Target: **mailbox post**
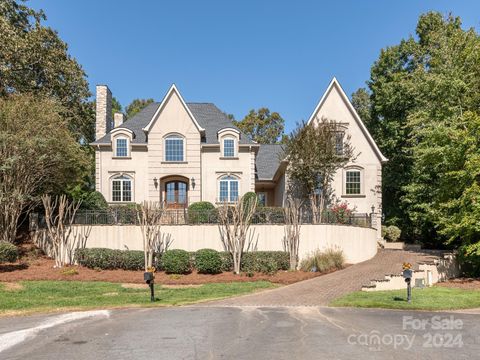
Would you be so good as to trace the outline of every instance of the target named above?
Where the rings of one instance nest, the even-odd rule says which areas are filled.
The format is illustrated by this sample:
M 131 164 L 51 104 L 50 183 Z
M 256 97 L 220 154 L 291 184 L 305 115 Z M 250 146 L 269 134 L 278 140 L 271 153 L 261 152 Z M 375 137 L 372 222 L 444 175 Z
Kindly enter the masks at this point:
M 404 263 L 403 266 L 403 276 L 405 279 L 406 284 L 407 282 L 407 302 L 410 303 L 411 301 L 411 280 L 413 276 L 413 271 L 411 268 L 411 264 L 407 263 Z
M 151 302 L 153 302 L 155 301 L 154 294 L 154 271 L 155 271 L 154 269 L 151 271 L 144 272 L 144 281 L 149 285 L 151 294 Z

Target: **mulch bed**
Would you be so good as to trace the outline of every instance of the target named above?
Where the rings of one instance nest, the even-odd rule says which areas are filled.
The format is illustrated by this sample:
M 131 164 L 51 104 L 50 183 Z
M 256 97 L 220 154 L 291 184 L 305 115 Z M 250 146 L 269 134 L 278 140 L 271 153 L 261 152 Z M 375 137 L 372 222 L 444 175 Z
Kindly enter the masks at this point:
M 109 270 L 95 270 L 80 266 L 72 266 L 59 269 L 54 269 L 54 261 L 45 257 L 38 258 L 18 263 L 6 264 L 0 265 L 0 281 L 5 282 L 14 282 L 26 280 L 62 280 L 85 281 L 101 281 L 121 283 L 144 283 L 143 278 L 143 271 Z M 214 275 L 199 274 L 195 271 L 190 274 L 184 275 L 169 275 L 162 272 L 156 273 L 155 282 L 159 284 L 179 285 L 213 283 L 240 282 L 247 282 L 263 280 L 278 284 L 291 284 L 296 282 L 313 278 L 324 274 L 299 271 L 280 271 L 273 275 L 268 275 L 259 273 L 255 273 L 253 277 L 249 277 L 245 274 L 235 275 L 231 272 Z
M 474 279 L 476 278 L 458 278 L 456 279 L 452 279 L 448 281 L 439 283 L 435 285 L 441 287 L 456 288 L 466 290 L 480 290 L 480 278 Z

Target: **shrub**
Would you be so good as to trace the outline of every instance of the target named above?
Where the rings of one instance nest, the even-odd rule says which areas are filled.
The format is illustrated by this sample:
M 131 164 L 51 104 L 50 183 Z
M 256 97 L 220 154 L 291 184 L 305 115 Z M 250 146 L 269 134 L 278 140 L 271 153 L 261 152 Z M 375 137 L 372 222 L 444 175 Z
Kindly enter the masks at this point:
M 253 223 L 262 224 L 268 223 L 269 224 L 284 224 L 285 220 L 283 208 L 279 207 L 268 207 L 264 207 L 258 208 L 252 220 Z
M 233 271 L 233 260 L 232 255 L 228 252 L 224 251 L 219 253 L 222 263 L 221 267 L 221 271 L 226 272 Z
M 16 246 L 8 242 L 0 242 L 0 263 L 11 262 L 15 262 L 18 258 L 19 255 L 18 250 Z
M 345 263 L 343 252 L 342 250 L 328 249 L 323 252 L 318 250 L 308 257 L 302 260 L 300 266 L 301 270 L 306 271 L 310 271 L 314 270 L 318 272 L 324 272 L 335 269 L 342 269 L 344 266 L 344 261 Z
M 217 274 L 222 272 L 222 259 L 220 255 L 216 250 L 210 249 L 200 249 L 195 254 L 195 267 L 199 273 L 208 274 Z
M 242 271 L 249 272 L 260 272 L 270 274 L 280 270 L 289 270 L 289 255 L 287 252 L 279 251 L 256 251 L 254 252 L 248 252 L 243 254 L 242 258 L 241 267 Z
M 214 205 L 212 203 L 205 201 L 193 203 L 188 207 L 188 220 L 190 224 L 212 223 L 216 222 L 217 216 L 217 212 Z
M 458 260 L 460 268 L 462 275 L 470 277 L 480 277 L 480 243 L 476 243 L 474 244 L 461 246 L 458 250 Z
M 163 268 L 167 274 L 185 274 L 191 272 L 191 266 L 190 255 L 187 251 L 179 249 L 172 250 L 168 250 L 163 254 L 161 263 Z
M 387 227 L 384 229 L 382 226 L 382 235 L 385 230 L 384 236 L 385 240 L 386 240 L 390 242 L 395 242 L 399 240 L 401 235 L 401 231 L 398 227 L 394 225 L 391 225 Z
M 85 249 L 76 249 L 75 256 L 79 264 L 88 268 L 105 270 L 110 269 L 139 270 L 144 269 L 144 251 L 126 250 L 116 250 L 104 248 L 92 248 L 88 249 L 84 248 Z
M 349 223 L 353 212 L 353 210 L 348 208 L 348 204 L 349 203 L 345 202 L 344 203 L 340 203 L 333 206 L 330 210 L 333 215 L 336 223 L 345 224 Z

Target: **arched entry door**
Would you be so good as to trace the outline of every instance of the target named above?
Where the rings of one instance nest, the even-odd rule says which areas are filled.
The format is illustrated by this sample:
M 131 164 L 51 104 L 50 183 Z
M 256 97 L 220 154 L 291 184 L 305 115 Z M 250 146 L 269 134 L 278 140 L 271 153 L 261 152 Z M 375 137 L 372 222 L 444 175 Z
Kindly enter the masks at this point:
M 170 181 L 165 183 L 165 199 L 167 208 L 187 208 L 188 190 L 187 183 L 179 180 Z

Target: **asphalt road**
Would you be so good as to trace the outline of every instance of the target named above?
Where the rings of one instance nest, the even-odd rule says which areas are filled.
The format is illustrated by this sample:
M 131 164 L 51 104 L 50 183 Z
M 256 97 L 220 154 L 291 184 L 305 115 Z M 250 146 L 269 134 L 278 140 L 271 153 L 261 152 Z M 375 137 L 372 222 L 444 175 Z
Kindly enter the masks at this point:
M 0 340 L 8 338 L 13 331 L 27 331 L 24 341 L 0 352 L 0 359 L 227 359 L 457 359 L 472 359 L 480 357 L 480 314 L 415 312 L 315 307 L 190 307 L 143 309 L 113 310 L 106 316 L 92 316 L 59 324 L 59 315 L 6 318 L 0 319 Z M 27 332 L 32 328 L 37 329 L 32 333 Z M 55 326 L 51 325 L 53 320 L 57 322 Z

